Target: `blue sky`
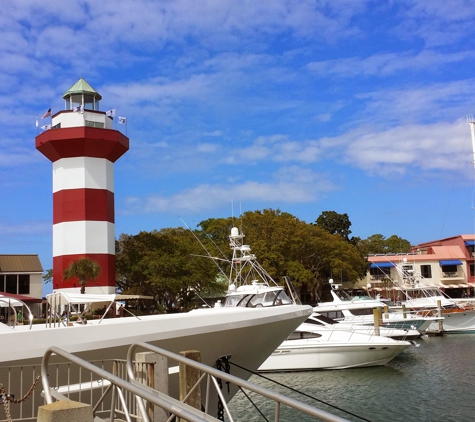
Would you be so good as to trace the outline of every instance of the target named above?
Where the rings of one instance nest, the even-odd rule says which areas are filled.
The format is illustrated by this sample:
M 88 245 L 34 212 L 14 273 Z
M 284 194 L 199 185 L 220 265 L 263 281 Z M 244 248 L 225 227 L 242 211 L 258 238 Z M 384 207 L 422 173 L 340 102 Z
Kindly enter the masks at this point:
M 474 231 L 472 150 L 467 115 L 475 112 L 475 10 L 471 1 L 457 1 L 270 0 L 82 1 L 71 2 L 26 0 L 2 4 L 0 19 L 0 195 L 0 253 L 38 253 L 45 270 L 52 267 L 52 164 L 35 149 L 35 119 L 52 106 L 53 113 L 64 108 L 62 94 L 82 76 L 102 95 L 101 110 L 116 109 L 119 116 L 126 116 L 130 149 L 115 165 L 116 236 L 181 225 L 180 216 L 191 228 L 204 219 L 238 215 L 240 211 L 278 208 L 311 223 L 326 209 L 348 214 L 353 235 L 365 238 L 376 233 L 401 236 L 414 244 Z

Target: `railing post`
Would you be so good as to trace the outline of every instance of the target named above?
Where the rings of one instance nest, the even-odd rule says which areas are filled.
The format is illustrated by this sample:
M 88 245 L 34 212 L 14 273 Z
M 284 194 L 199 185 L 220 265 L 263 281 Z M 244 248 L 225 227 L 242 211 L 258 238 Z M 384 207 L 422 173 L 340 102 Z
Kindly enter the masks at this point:
M 39 406 L 37 422 L 69 422 L 73 421 L 92 422 L 94 420 L 92 408 L 90 405 L 85 404 L 69 400 L 62 400 L 50 404 Z
M 137 375 L 137 379 L 148 386 L 165 394 L 168 395 L 169 386 L 168 383 L 168 362 L 167 358 L 153 352 L 142 352 L 135 355 L 135 361 L 139 364 L 145 364 L 148 368 L 148 373 L 143 372 Z M 163 422 L 168 419 L 169 415 L 166 411 L 159 407 L 150 404 L 148 410 L 150 419 L 156 422 Z M 148 384 L 144 381 L 148 379 Z
M 181 362 L 179 364 L 179 388 L 180 400 L 182 402 L 198 381 L 200 377 L 200 373 L 199 369 L 188 366 Z M 187 404 L 197 409 L 201 410 L 201 388 L 199 385 L 188 398 L 186 401 Z M 184 351 L 180 352 L 180 355 L 197 362 L 201 362 L 200 352 L 196 350 L 192 350 L 188 351 Z

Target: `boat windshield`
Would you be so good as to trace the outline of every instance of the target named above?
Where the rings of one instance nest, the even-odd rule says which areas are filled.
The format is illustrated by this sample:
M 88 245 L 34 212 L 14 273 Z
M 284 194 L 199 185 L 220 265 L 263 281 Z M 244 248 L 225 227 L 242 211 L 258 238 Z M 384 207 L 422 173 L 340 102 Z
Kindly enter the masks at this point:
M 224 305 L 226 307 L 234 307 L 238 306 L 247 307 L 263 307 L 276 306 L 288 304 L 292 304 L 291 300 L 286 293 L 282 290 L 273 290 L 265 292 L 254 294 L 249 293 L 230 295 L 227 296 Z

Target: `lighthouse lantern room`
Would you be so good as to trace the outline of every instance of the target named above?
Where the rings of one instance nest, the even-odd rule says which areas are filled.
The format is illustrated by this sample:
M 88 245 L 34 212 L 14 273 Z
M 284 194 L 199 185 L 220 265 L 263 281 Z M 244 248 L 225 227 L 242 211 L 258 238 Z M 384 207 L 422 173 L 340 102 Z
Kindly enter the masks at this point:
M 82 78 L 64 93 L 65 109 L 52 116 L 51 129 L 47 130 L 36 137 L 36 148 L 52 162 L 53 166 L 53 288 L 79 292 L 80 287 L 77 279 L 63 280 L 63 272 L 73 260 L 86 257 L 98 262 L 101 268 L 101 273 L 98 279 L 87 285 L 87 293 L 115 293 L 115 223 L 114 200 L 114 163 L 129 149 L 129 139 L 119 131 L 113 129 L 113 117 L 98 109 L 102 97 Z

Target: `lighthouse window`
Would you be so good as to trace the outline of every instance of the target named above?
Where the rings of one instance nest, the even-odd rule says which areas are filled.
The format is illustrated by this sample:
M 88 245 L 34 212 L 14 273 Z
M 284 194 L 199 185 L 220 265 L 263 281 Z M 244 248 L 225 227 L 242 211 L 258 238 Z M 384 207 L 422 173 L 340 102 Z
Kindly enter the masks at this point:
M 94 97 L 91 95 L 84 95 L 84 108 L 90 110 L 94 110 Z
M 71 95 L 71 109 L 73 110 L 78 106 L 82 105 L 82 95 L 80 94 L 78 95 Z
M 86 120 L 85 122 L 85 126 L 92 127 L 100 128 L 104 128 L 104 123 L 102 122 L 97 122 Z

